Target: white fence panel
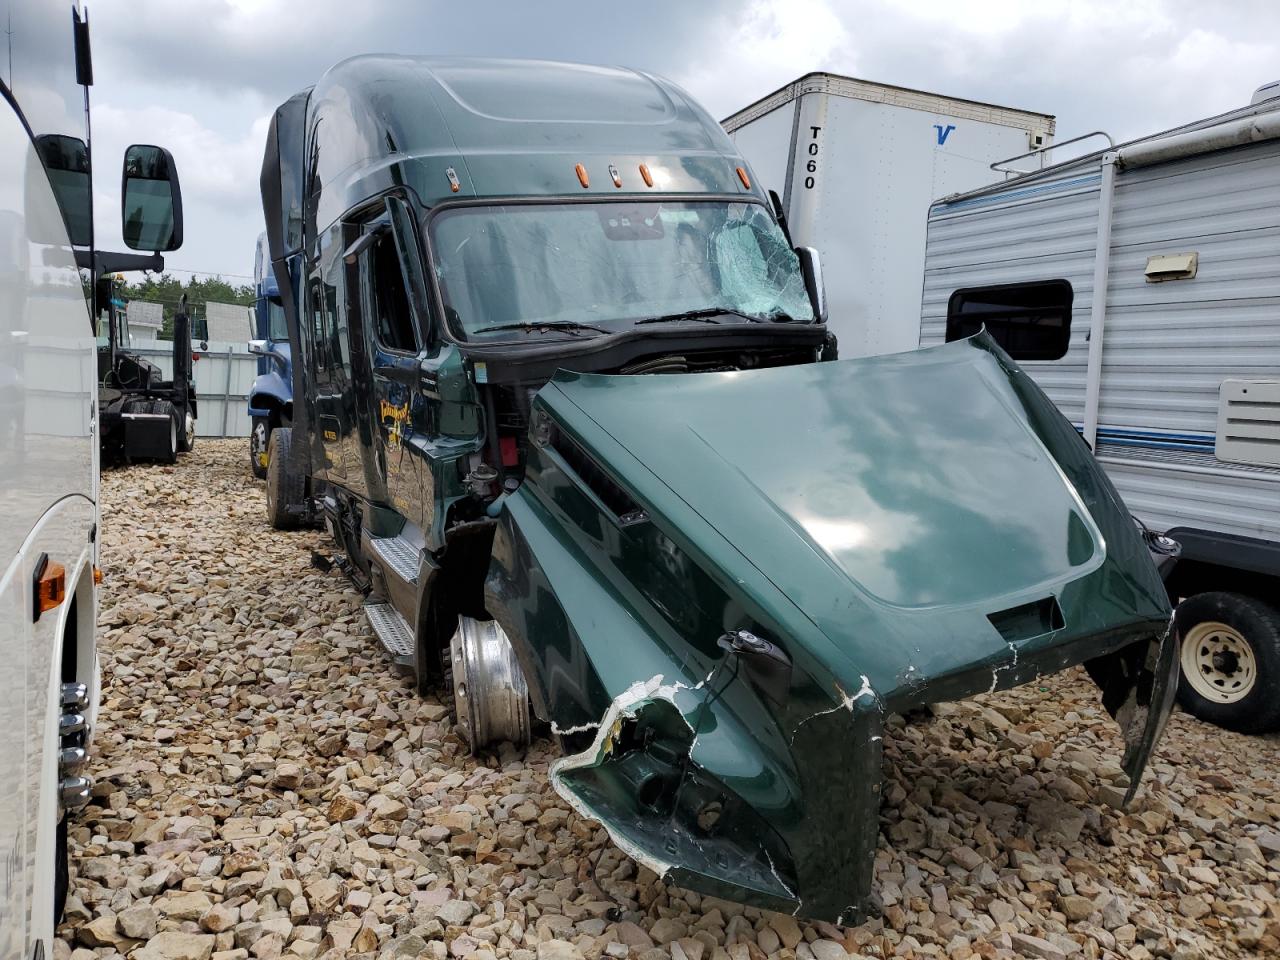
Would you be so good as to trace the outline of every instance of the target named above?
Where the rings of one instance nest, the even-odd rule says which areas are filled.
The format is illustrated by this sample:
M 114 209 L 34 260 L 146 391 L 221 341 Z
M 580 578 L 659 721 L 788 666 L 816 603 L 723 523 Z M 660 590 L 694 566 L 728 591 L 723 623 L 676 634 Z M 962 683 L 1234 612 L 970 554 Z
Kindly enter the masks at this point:
M 208 349 L 194 349 L 197 359 L 192 366 L 198 406 L 197 437 L 248 437 L 252 423 L 247 411 L 248 394 L 257 375 L 257 356 L 249 353 L 244 343 L 208 341 Z M 158 365 L 166 379 L 172 376 L 172 345 L 165 341 L 154 341 L 128 347 L 132 351 Z

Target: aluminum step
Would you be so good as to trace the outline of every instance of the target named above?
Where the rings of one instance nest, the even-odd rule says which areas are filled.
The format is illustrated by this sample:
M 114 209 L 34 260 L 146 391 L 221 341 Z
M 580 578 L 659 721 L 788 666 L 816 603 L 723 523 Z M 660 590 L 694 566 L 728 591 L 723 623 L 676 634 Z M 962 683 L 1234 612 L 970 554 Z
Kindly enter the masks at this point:
M 370 542 L 372 549 L 382 563 L 391 568 L 401 580 L 407 583 L 416 583 L 420 562 L 420 551 L 401 536 L 384 538 L 372 538 Z
M 364 604 L 364 611 L 372 629 L 396 665 L 413 668 L 415 663 L 415 640 L 413 630 L 402 616 L 391 604 L 384 601 L 371 601 Z

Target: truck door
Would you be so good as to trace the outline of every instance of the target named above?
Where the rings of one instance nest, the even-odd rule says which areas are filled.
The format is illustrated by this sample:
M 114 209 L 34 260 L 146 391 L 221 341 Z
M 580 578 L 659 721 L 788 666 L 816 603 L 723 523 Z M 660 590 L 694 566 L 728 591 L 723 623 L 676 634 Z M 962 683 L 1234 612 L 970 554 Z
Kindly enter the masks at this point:
M 370 482 L 384 484 L 386 498 L 404 518 L 421 527 L 426 515 L 423 492 L 429 488 L 424 474 L 426 469 L 424 402 L 419 376 L 425 326 L 413 273 L 404 271 L 406 261 L 421 268 L 408 207 L 401 201 L 390 197 L 381 216 L 363 228 L 372 235 L 359 257 L 358 272 L 371 379 L 376 466 L 379 477 L 370 477 Z
M 341 276 L 335 276 L 331 264 L 325 264 L 322 258 L 317 274 L 310 277 L 308 290 L 309 334 L 312 340 L 315 373 L 313 381 L 316 430 L 324 454 L 323 467 L 328 479 L 346 479 L 346 466 L 343 450 L 345 437 L 350 431 L 351 421 L 345 414 L 345 405 L 350 379 L 350 359 L 345 324 L 340 325 L 337 283 Z

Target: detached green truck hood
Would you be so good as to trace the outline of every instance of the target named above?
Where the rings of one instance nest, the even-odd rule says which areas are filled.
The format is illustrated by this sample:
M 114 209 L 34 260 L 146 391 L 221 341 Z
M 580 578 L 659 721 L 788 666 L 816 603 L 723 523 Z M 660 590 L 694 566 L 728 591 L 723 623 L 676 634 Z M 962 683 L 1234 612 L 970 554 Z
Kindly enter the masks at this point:
M 1171 704 L 1172 644 L 1160 642 L 1170 615 L 1163 585 L 1128 513 L 1074 429 L 988 337 L 887 357 L 718 374 L 630 376 L 559 374 L 536 398 L 527 481 L 504 505 L 486 599 L 520 656 L 539 713 L 564 732 L 569 757 L 552 773 L 557 787 L 580 811 L 603 822 L 623 849 L 684 885 L 804 915 L 849 923 L 870 909 L 870 869 L 876 842 L 880 744 L 886 713 L 1015 685 L 1084 661 L 1126 730 L 1135 785 Z M 682 755 L 693 761 L 666 772 L 654 756 Z M 708 804 L 718 804 L 720 827 L 703 829 Z
M 848 659 L 851 683 L 866 674 L 883 698 L 916 676 L 931 676 L 949 664 L 979 661 L 1009 652 L 1004 637 L 983 618 L 1031 600 L 1041 600 L 1103 562 L 1107 545 L 1078 494 L 1026 419 L 1005 370 L 985 351 L 961 347 L 901 354 L 868 361 L 823 363 L 754 372 L 634 377 L 561 375 L 553 385 L 555 411 L 586 430 L 597 427 L 628 452 L 643 477 L 628 473 L 627 480 L 696 512 L 740 557 L 721 558 L 728 565 L 749 564 L 786 596 L 829 642 L 828 655 Z M 1151 581 L 1153 616 L 1165 617 L 1157 581 Z M 971 630 L 949 629 L 958 617 Z

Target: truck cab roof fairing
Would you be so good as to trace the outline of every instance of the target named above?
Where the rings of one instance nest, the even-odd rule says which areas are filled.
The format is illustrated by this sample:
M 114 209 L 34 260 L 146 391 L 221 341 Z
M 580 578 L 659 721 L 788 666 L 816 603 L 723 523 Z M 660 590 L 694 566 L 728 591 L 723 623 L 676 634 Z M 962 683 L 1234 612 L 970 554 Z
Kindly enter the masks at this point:
M 321 79 L 310 96 L 306 122 L 308 213 L 312 227 L 325 227 L 346 210 L 389 188 L 408 185 L 425 205 L 466 197 L 668 193 L 740 193 L 766 199 L 759 187 L 745 188 L 735 170 L 743 162 L 721 127 L 680 88 L 663 79 L 632 70 L 545 61 L 409 57 L 377 54 L 355 57 L 335 65 Z M 589 172 L 589 187 L 582 187 L 574 170 L 580 162 Z M 638 168 L 647 165 L 655 184 L 647 186 Z M 616 168 L 622 187 L 616 187 L 609 166 Z

